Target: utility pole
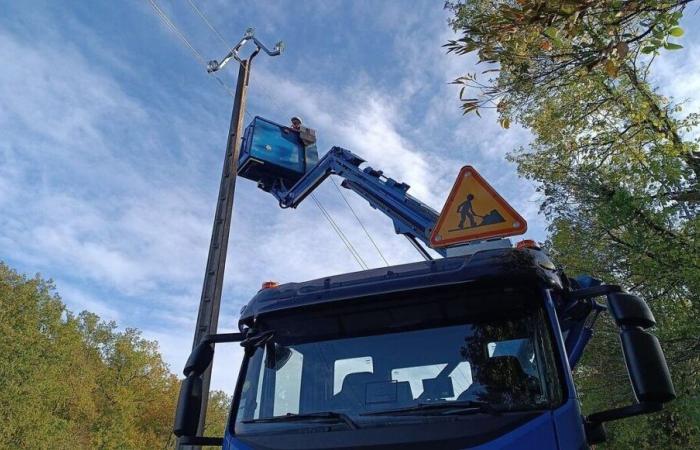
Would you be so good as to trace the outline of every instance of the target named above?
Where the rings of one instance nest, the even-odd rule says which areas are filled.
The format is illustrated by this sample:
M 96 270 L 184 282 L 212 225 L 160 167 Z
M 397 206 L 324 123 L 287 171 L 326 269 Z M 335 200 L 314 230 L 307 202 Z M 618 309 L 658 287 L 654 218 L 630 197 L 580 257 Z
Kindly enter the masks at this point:
M 246 103 L 247 91 L 252 60 L 262 50 L 270 56 L 277 56 L 283 51 L 283 42 L 278 42 L 272 52 L 254 37 L 254 30 L 250 27 L 238 43 L 221 62 L 210 60 L 207 70 L 210 74 L 223 68 L 232 58 L 239 62 L 239 69 L 220 185 L 201 297 L 193 343 L 193 349 L 198 345 L 204 336 L 217 333 L 219 314 L 232 213 L 234 196 Z M 211 365 L 202 376 L 202 400 L 197 435 L 203 436 L 205 425 L 211 375 Z M 257 47 L 247 59 L 241 59 L 238 52 L 250 40 Z

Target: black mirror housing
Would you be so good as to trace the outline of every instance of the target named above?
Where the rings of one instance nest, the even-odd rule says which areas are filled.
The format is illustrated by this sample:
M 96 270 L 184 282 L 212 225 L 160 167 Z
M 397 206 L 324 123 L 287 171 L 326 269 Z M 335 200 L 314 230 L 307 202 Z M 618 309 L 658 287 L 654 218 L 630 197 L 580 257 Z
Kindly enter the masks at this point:
M 620 292 L 613 292 L 607 295 L 607 300 L 611 314 L 619 327 L 639 327 L 646 329 L 654 326 L 656 322 L 654 316 L 645 301 L 636 296 L 628 293 Z
M 191 353 L 183 371 L 186 377 L 181 384 L 173 428 L 173 432 L 179 439 L 179 445 L 194 445 L 221 446 L 224 438 L 216 437 L 207 437 L 197 436 L 202 407 L 202 401 L 209 393 L 203 391 L 203 384 L 202 375 L 212 363 L 214 354 L 214 344 L 218 343 L 242 341 L 245 337 L 244 333 L 224 333 L 220 334 L 205 335 Z
M 214 355 L 214 349 L 211 343 L 207 341 L 204 341 L 197 345 L 193 350 L 188 358 L 183 372 L 185 376 L 189 377 L 190 374 L 201 375 L 211 363 Z
M 664 355 L 657 337 L 638 328 L 621 330 L 620 337 L 628 371 L 636 397 L 641 402 L 665 403 L 673 400 L 676 396 L 671 377 Z
M 179 396 L 173 429 L 173 433 L 177 436 L 196 436 L 198 425 L 201 409 L 202 397 L 202 379 L 196 375 L 190 375 L 182 381 Z
M 647 414 L 662 410 L 663 404 L 674 399 L 676 395 L 666 360 L 657 337 L 645 331 L 656 324 L 655 318 L 645 301 L 634 295 L 622 291 L 620 287 L 615 285 L 602 285 L 573 291 L 572 298 L 590 298 L 603 295 L 607 297 L 608 309 L 620 331 L 620 340 L 629 376 L 637 402 L 626 406 L 594 413 L 588 416 L 585 421 L 587 439 L 589 444 L 603 442 L 606 438 L 603 423 L 643 414 Z

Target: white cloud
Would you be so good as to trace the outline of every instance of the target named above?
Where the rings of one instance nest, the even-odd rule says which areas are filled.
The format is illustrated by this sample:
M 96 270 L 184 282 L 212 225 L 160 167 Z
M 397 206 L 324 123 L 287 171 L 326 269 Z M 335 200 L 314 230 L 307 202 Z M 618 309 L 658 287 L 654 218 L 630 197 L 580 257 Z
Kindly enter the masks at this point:
M 178 374 L 190 348 L 213 216 L 229 109 L 213 82 L 200 89 L 184 89 L 177 71 L 153 72 L 121 62 L 118 69 L 130 74 L 126 82 L 105 68 L 116 64 L 115 59 L 90 60 L 80 43 L 61 40 L 61 32 L 50 32 L 51 39 L 26 40 L 0 30 L 0 59 L 14 62 L 0 70 L 0 133 L 0 252 L 20 264 L 58 280 L 58 289 L 72 310 L 88 309 L 127 326 L 143 328 L 145 337 L 159 340 L 165 359 Z M 394 40 L 379 51 L 395 54 L 397 82 L 373 78 L 360 66 L 342 87 L 292 76 L 271 64 L 255 65 L 250 91 L 252 110 L 276 118 L 299 112 L 319 133 L 321 152 L 336 144 L 365 157 L 370 165 L 411 186 L 410 193 L 439 210 L 461 164 L 480 162 L 495 186 L 510 189 L 505 196 L 519 207 L 532 198 L 526 182 L 516 181 L 514 170 L 498 165 L 503 153 L 524 137 L 518 130 L 501 133 L 491 118 L 462 120 L 456 89 L 446 83 L 472 62 L 444 56 L 444 12 L 426 6 L 423 10 L 366 3 L 379 11 L 367 19 L 393 24 Z M 238 180 L 220 328 L 235 326 L 239 305 L 254 295 L 263 280 L 297 281 L 360 269 L 309 199 L 296 210 L 280 210 L 274 199 L 246 180 Z M 347 190 L 346 196 L 392 265 L 421 258 L 403 238 L 394 234 L 391 221 Z M 318 195 L 371 267 L 384 265 L 329 181 L 318 189 Z M 226 365 L 215 371 L 215 387 L 231 389 L 230 375 L 240 358 L 240 348 L 216 357 Z M 285 4 L 273 4 L 274 21 L 289 26 Z M 171 46 L 179 45 L 164 31 L 153 42 Z M 298 64 L 302 65 L 324 55 L 305 55 Z M 313 12 L 319 22 L 331 10 Z M 328 56 L 324 64 L 345 67 Z
M 102 320 L 120 322 L 123 316 L 117 308 L 109 305 L 102 299 L 98 299 L 92 295 L 87 293 L 85 289 L 79 286 L 72 285 L 71 283 L 60 280 L 55 280 L 56 284 L 58 285 L 61 297 L 65 299 L 70 299 L 73 312 L 77 313 L 85 310 L 97 314 Z
M 411 193 L 438 208 L 440 200 L 434 196 L 433 182 L 440 174 L 434 173 L 428 160 L 430 155 L 421 151 L 403 135 L 403 128 L 407 127 L 405 106 L 369 87 L 361 84 L 348 86 L 341 92 L 332 92 L 325 88 L 279 78 L 268 72 L 259 71 L 256 75 L 259 84 L 268 88 L 259 94 L 275 105 L 274 110 L 299 111 L 302 116 L 308 118 L 307 123 L 318 130 L 320 148 L 324 151 L 332 145 L 338 145 L 347 148 L 366 159 L 368 164 L 384 171 L 385 175 L 408 183 L 412 188 Z

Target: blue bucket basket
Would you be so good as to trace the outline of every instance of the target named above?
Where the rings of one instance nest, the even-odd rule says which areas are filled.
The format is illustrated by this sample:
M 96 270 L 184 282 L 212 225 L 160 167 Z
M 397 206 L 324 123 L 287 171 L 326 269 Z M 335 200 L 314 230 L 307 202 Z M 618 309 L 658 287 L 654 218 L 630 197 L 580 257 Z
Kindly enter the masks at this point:
M 317 163 L 318 159 L 315 145 L 305 146 L 300 138 L 299 133 L 289 127 L 278 124 L 258 116 L 246 128 L 240 154 L 238 174 L 243 177 L 258 182 L 262 187 L 269 186 L 276 181 L 281 181 L 288 189 L 292 186 L 311 168 Z

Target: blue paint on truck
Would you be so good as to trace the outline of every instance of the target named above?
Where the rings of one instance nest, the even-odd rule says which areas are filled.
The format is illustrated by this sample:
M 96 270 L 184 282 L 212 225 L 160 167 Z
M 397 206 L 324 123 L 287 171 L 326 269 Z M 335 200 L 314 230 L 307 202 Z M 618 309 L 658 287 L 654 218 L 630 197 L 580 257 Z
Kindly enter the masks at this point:
M 561 279 L 538 250 L 496 249 L 471 255 L 352 273 L 262 290 L 241 312 L 240 329 L 254 329 L 259 336 L 269 332 L 269 339 L 246 352 L 241 389 L 236 392 L 223 448 L 448 448 L 511 449 L 585 448 L 584 428 L 557 321 L 554 297 L 563 290 Z M 328 413 L 345 414 L 356 426 L 350 426 L 343 420 Z M 560 447 L 559 435 L 565 433 L 566 447 Z M 492 373 L 493 368 L 510 373 Z

